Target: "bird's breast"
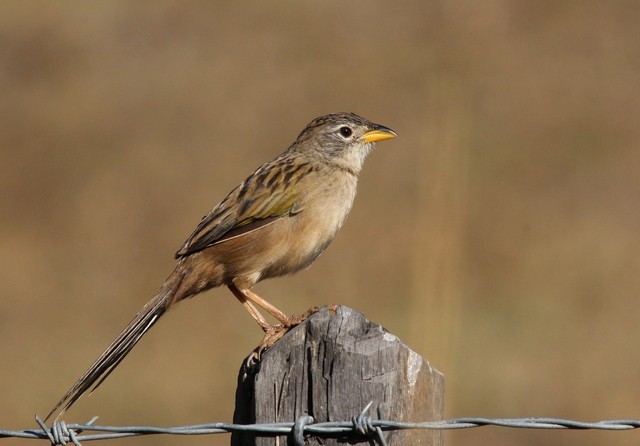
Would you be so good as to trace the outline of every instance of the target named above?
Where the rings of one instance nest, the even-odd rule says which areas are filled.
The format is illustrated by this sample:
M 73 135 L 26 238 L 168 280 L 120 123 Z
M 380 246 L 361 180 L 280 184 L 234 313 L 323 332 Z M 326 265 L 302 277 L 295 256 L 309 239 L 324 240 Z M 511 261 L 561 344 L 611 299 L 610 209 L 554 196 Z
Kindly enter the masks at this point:
M 353 204 L 356 193 L 356 179 L 351 175 L 347 175 L 340 178 L 326 177 L 311 189 L 307 188 L 308 193 L 303 198 L 300 203 L 300 211 L 290 217 L 283 219 L 280 229 L 280 254 L 277 260 L 265 270 L 263 278 L 291 273 L 307 267 L 325 250 L 343 224 Z
M 298 224 L 301 234 L 308 234 L 309 240 L 315 240 L 317 244 L 324 244 L 327 239 L 331 240 L 343 224 L 352 207 L 356 193 L 356 179 L 351 175 L 346 174 L 337 176 L 329 176 L 321 180 L 315 189 L 301 204 L 302 210 L 298 216 Z

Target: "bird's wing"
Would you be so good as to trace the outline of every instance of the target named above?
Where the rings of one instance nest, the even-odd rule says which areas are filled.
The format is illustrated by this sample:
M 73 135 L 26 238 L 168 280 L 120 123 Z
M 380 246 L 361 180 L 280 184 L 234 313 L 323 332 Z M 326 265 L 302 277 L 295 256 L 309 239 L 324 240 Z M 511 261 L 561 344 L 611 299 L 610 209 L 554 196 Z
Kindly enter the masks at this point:
M 234 190 L 202 220 L 196 229 L 176 253 L 176 258 L 184 257 L 212 246 L 263 228 L 279 219 L 299 212 L 298 194 L 295 189 L 282 182 L 265 187 L 254 175 Z

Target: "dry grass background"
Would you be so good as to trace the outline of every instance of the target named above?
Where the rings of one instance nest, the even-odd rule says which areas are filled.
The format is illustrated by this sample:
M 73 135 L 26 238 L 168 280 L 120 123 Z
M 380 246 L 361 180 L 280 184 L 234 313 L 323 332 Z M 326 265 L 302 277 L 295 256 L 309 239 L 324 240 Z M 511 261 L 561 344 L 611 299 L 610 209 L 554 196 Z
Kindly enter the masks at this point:
M 579 2 L 497 0 L 478 2 L 457 0 L 428 2 L 248 2 L 6 1 L 0 3 L 0 290 L 0 427 L 31 428 L 34 412 L 43 415 L 154 292 L 173 266 L 172 254 L 206 212 L 255 167 L 282 151 L 315 115 L 350 110 L 395 129 L 401 137 L 381 144 L 365 166 L 354 211 L 332 246 L 311 269 L 297 275 L 260 284 L 257 290 L 289 313 L 302 312 L 310 306 L 336 302 L 356 308 L 394 332 L 447 376 L 446 415 L 498 417 L 549 416 L 581 419 L 640 418 L 640 360 L 638 296 L 640 292 L 640 8 L 633 1 Z M 258 328 L 228 291 L 219 288 L 182 305 L 153 330 L 94 396 L 81 400 L 64 419 L 81 422 L 98 413 L 103 424 L 175 425 L 231 420 L 237 367 L 261 336 Z M 638 433 L 521 431 L 487 428 L 447 434 L 447 444 L 555 445 L 638 444 Z M 228 436 L 209 438 L 154 438 L 125 440 L 111 444 L 227 444 Z

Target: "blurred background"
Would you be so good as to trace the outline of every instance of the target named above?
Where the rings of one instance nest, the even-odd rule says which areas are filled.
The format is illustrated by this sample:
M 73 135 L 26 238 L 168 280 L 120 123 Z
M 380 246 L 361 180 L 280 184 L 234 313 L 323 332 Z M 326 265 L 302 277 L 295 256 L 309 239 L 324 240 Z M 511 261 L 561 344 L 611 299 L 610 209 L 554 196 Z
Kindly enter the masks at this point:
M 6 1 L 0 3 L 0 381 L 0 428 L 34 428 L 34 413 L 43 416 L 155 291 L 174 266 L 173 254 L 206 212 L 255 168 L 284 150 L 313 117 L 330 112 L 351 111 L 397 130 L 400 138 L 380 143 L 364 167 L 354 211 L 328 251 L 307 272 L 258 284 L 256 291 L 290 314 L 315 305 L 344 303 L 396 334 L 446 376 L 446 415 L 493 417 L 547 416 L 587 420 L 640 417 L 640 273 L 640 9 L 634 1 L 572 2 L 509 0 L 416 2 L 293 2 L 124 1 L 64 2 Z M 237 372 L 241 362 L 262 337 L 259 328 L 227 289 L 216 289 L 179 306 L 160 322 L 95 394 L 78 402 L 64 420 L 82 423 L 97 414 L 104 425 L 178 425 L 231 420 Z M 446 433 L 447 445 L 637 445 L 638 432 L 565 432 L 486 428 Z M 158 437 L 113 441 L 108 444 L 175 444 L 175 437 Z M 180 438 L 182 444 L 229 444 L 226 436 Z

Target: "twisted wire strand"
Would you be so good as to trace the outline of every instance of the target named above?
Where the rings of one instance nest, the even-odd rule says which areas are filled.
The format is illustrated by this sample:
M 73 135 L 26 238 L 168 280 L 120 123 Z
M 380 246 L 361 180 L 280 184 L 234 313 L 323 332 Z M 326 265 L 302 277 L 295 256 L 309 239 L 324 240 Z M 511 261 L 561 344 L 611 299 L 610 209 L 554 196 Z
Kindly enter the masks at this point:
M 0 429 L 0 438 L 44 439 L 55 445 L 65 445 L 70 442 L 76 446 L 81 446 L 81 442 L 146 435 L 207 435 L 236 432 L 249 432 L 259 435 L 292 435 L 296 444 L 304 444 L 304 435 L 313 435 L 317 436 L 343 434 L 349 435 L 367 436 L 380 445 L 387 445 L 382 432 L 406 429 L 420 429 L 443 430 L 476 428 L 486 426 L 534 429 L 588 429 L 620 431 L 640 428 L 640 420 L 629 419 L 605 420 L 594 422 L 587 422 L 556 418 L 485 418 L 465 417 L 436 421 L 414 422 L 404 422 L 381 419 L 373 419 L 366 415 L 369 405 L 350 421 L 314 423 L 313 418 L 306 415 L 293 422 L 247 424 L 213 423 L 172 427 L 136 426 L 102 426 L 93 424 L 97 417 L 84 424 L 74 424 L 62 422 L 54 422 L 49 428 L 39 417 L 35 417 L 40 429 L 10 430 Z

